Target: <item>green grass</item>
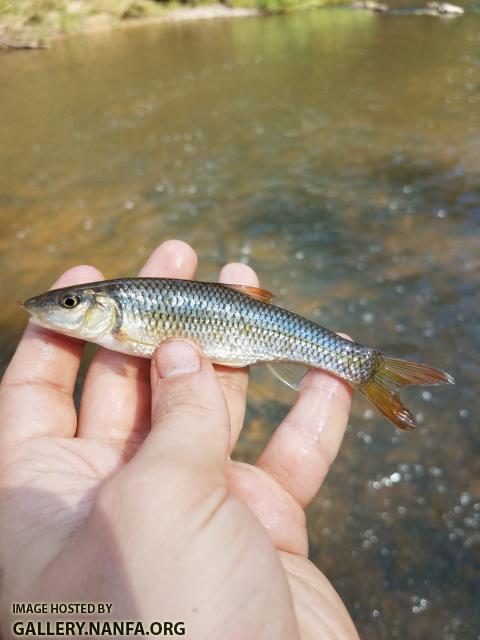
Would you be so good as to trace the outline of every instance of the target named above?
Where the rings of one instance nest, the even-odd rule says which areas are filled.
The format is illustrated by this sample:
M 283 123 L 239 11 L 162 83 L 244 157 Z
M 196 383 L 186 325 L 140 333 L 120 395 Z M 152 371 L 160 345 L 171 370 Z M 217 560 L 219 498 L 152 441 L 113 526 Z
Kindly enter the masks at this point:
M 255 8 L 262 12 L 267 14 L 278 13 L 284 13 L 322 6 L 345 4 L 352 0 L 232 0 L 231 6 L 242 7 Z
M 102 21 L 102 26 L 114 26 L 124 19 L 148 18 L 165 13 L 165 5 L 153 0 L 0 0 L 0 45 L 8 43 L 18 46 L 26 45 L 30 46 L 41 45 L 48 42 L 54 35 L 79 32 L 92 29 Z
M 145 19 L 166 14 L 170 8 L 179 7 L 179 0 L 0 0 L 0 47 L 11 43 L 30 46 L 41 45 L 48 42 L 51 37 L 61 34 L 79 32 L 92 29 L 97 25 L 113 27 L 123 20 Z M 338 4 L 348 0 L 224 0 L 229 6 L 254 8 L 266 14 L 287 12 L 327 4 Z M 220 0 L 180 0 L 181 5 L 186 7 L 201 4 L 215 4 Z
M 98 14 L 106 14 L 113 18 L 140 17 L 147 17 L 161 11 L 161 4 L 153 0 L 0 0 L 0 19 L 15 19 L 23 24 L 37 24 L 52 21 L 60 16 L 67 17 L 72 20 L 80 20 L 86 17 Z

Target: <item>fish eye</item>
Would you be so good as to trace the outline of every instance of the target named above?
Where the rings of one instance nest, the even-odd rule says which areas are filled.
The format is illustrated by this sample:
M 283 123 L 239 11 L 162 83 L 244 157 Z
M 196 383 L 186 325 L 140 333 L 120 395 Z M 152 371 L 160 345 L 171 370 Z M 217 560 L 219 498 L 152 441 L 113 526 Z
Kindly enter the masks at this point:
M 65 295 L 61 300 L 61 305 L 67 308 L 72 308 L 78 305 L 78 304 L 80 300 L 78 296 L 74 295 Z

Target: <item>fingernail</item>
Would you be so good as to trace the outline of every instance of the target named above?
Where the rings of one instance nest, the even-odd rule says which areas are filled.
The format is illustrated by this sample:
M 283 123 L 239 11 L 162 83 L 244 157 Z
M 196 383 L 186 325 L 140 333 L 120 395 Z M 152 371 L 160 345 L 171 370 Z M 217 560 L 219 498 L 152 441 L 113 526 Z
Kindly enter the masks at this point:
M 179 340 L 177 341 L 168 341 L 160 345 L 156 352 L 156 367 L 160 378 L 169 378 L 185 374 L 197 372 L 200 368 L 200 359 L 197 351 L 190 343 Z

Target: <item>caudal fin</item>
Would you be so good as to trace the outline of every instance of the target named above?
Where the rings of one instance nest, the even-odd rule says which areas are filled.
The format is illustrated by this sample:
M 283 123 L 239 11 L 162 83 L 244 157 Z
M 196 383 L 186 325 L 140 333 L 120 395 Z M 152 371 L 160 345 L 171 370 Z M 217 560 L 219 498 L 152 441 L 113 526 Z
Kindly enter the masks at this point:
M 415 420 L 407 408 L 401 403 L 399 395 L 402 388 L 412 385 L 435 385 L 447 383 L 454 384 L 454 379 L 449 374 L 429 366 L 412 362 L 382 354 L 380 365 L 374 375 L 372 380 L 359 386 L 359 391 L 373 403 L 383 415 L 399 427 L 405 430 L 413 430 L 416 426 Z

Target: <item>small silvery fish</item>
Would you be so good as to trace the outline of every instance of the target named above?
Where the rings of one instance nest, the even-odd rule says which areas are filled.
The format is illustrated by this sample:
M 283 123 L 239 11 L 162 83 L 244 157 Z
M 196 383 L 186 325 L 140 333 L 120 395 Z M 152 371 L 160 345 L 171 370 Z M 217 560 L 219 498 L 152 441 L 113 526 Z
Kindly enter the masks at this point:
M 186 338 L 195 342 L 212 362 L 232 367 L 242 367 L 255 364 L 267 364 L 275 375 L 288 385 L 297 389 L 308 368 L 318 368 L 336 375 L 356 388 L 374 404 L 388 419 L 401 428 L 409 430 L 415 428 L 414 418 L 402 404 L 399 397 L 400 390 L 409 385 L 432 385 L 455 382 L 450 375 L 429 366 L 400 359 L 343 338 L 319 325 L 289 311 L 271 304 L 272 294 L 264 290 L 245 286 L 156 278 L 126 278 L 99 282 L 53 290 L 26 301 L 23 306 L 31 314 L 33 322 L 66 335 L 93 342 L 109 349 L 141 357 L 151 357 L 157 345 L 163 340 L 171 338 Z

